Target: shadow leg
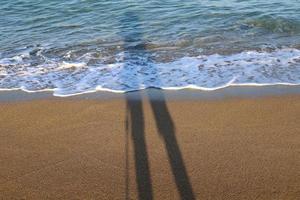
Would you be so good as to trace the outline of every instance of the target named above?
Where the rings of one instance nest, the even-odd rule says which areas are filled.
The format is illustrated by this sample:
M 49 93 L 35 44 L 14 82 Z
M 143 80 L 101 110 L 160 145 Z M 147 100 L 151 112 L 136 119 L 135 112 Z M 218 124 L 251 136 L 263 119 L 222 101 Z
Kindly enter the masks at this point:
M 149 96 L 152 108 L 156 122 L 159 133 L 163 138 L 169 159 L 173 175 L 174 176 L 177 188 L 182 199 L 195 199 L 193 191 L 189 179 L 180 149 L 176 138 L 174 125 L 166 104 L 161 91 L 160 98 L 159 100 L 151 100 L 151 97 Z
M 129 114 L 129 118 L 130 122 L 128 124 L 131 130 L 131 134 L 133 142 L 134 154 L 135 161 L 136 177 L 136 181 L 138 189 L 139 199 L 145 200 L 149 199 L 153 199 L 152 190 L 152 186 L 150 173 L 148 157 L 145 138 L 144 119 L 141 99 L 137 100 L 130 100 L 127 96 L 127 109 Z

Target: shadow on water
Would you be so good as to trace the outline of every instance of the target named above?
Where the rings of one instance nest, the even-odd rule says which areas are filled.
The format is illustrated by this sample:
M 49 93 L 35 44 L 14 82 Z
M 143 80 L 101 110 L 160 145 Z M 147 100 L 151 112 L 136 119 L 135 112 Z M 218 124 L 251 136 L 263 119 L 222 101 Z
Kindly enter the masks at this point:
M 126 137 L 132 137 L 135 163 L 136 180 L 139 199 L 153 199 L 152 183 L 151 178 L 150 169 L 145 136 L 145 125 L 143 108 L 142 103 L 142 95 L 138 91 L 136 98 L 131 98 L 129 93 L 125 93 L 126 99 L 127 117 L 126 124 L 128 136 Z M 147 93 L 154 116 L 158 132 L 162 138 L 168 155 L 169 161 L 177 188 L 181 199 L 195 199 L 194 195 L 180 149 L 176 138 L 174 125 L 164 98 L 164 95 L 162 91 L 158 90 L 158 99 L 154 100 L 148 90 Z M 126 70 L 132 69 L 133 64 L 145 64 L 145 60 L 139 61 L 139 57 L 144 56 L 148 59 L 147 50 L 142 37 L 142 32 L 139 25 L 139 20 L 136 14 L 132 12 L 126 12 L 121 21 L 121 35 L 124 41 L 124 70 L 126 75 Z M 126 153 L 126 168 L 127 172 L 126 179 L 126 199 L 129 199 L 129 195 L 128 164 L 128 153 Z M 144 77 L 137 76 L 130 77 L 130 82 L 136 86 L 140 84 Z M 126 144 L 126 152 L 128 152 L 128 141 Z M 146 60 L 147 64 L 151 63 L 151 60 Z M 151 67 L 154 68 L 153 64 Z

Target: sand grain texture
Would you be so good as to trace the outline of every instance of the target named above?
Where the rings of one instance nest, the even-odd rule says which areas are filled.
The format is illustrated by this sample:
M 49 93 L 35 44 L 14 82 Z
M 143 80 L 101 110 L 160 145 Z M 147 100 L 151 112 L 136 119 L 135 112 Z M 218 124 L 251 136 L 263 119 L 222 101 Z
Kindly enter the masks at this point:
M 13 103 L 0 103 L 0 199 L 136 199 L 140 198 L 149 199 L 271 199 L 300 199 L 300 96 L 281 96 L 250 99 L 230 99 L 206 101 L 191 100 L 155 101 L 143 98 L 143 102 L 123 99 L 114 100 L 36 100 Z

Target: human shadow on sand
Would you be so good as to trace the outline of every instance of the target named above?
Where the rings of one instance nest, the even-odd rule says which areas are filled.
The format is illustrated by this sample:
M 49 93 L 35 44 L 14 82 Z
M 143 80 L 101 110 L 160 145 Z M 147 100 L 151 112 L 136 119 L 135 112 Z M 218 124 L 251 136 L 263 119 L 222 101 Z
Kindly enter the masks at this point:
M 150 102 L 150 105 L 153 112 L 158 133 L 159 133 L 164 143 L 176 185 L 181 199 L 195 199 L 191 184 L 186 169 L 181 151 L 179 147 L 175 132 L 175 128 L 165 100 L 163 92 L 159 90 L 156 91 L 157 98 L 152 98 L 149 89 L 145 91 Z M 145 126 L 144 113 L 142 103 L 142 95 L 140 91 L 136 91 L 134 99 L 130 93 L 125 94 L 126 100 L 127 116 L 126 123 L 128 138 L 132 139 L 134 154 L 135 169 L 138 194 L 139 199 L 153 199 L 153 193 L 150 169 L 145 136 Z M 124 41 L 123 49 L 124 53 L 124 64 L 123 68 L 124 74 L 133 73 L 135 66 L 139 66 L 151 67 L 152 72 L 156 75 L 156 81 L 158 81 L 157 74 L 155 67 L 152 63 L 143 38 L 142 30 L 138 16 L 132 12 L 126 12 L 120 21 L 120 34 Z M 137 73 L 132 76 L 124 78 L 123 81 L 130 81 L 131 87 L 138 87 L 143 84 L 147 87 L 152 85 L 146 85 L 142 73 Z M 126 198 L 129 199 L 129 185 L 128 174 L 126 176 Z M 127 172 L 128 173 L 128 158 L 126 158 Z M 126 145 L 126 150 L 128 153 L 128 142 Z

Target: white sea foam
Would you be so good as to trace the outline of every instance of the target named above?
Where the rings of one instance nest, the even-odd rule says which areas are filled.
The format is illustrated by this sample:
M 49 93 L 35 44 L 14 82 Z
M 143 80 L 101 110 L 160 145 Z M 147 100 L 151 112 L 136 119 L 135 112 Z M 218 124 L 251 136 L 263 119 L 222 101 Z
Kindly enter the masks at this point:
M 161 63 L 153 61 L 145 57 L 129 57 L 125 52 L 117 56 L 115 63 L 109 64 L 101 63 L 89 64 L 87 59 L 85 58 L 72 62 L 63 60 L 42 59 L 43 61 L 37 64 L 33 64 L 29 54 L 14 55 L 13 57 L 0 59 L 0 90 L 6 90 L 19 89 L 30 92 L 43 91 L 53 91 L 55 96 L 67 96 L 97 91 L 124 92 L 153 87 L 171 90 L 175 90 L 187 88 L 206 90 L 214 90 L 234 85 L 250 85 L 254 86 L 267 85 L 296 85 L 300 84 L 300 49 L 285 48 L 269 52 L 265 51 L 247 51 L 236 54 L 228 55 L 221 55 L 217 54 L 209 55 L 201 55 L 197 57 L 184 57 L 168 63 Z

